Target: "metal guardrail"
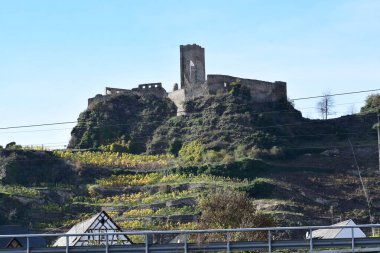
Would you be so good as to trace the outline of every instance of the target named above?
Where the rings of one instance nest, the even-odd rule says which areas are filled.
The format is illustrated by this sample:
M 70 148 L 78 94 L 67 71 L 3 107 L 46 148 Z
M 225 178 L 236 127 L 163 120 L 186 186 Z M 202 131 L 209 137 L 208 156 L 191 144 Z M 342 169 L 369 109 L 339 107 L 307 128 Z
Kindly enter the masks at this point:
M 91 233 L 91 236 L 105 236 L 106 239 L 104 245 L 84 246 L 69 246 L 69 237 L 78 236 L 86 236 L 90 235 L 89 233 L 75 234 L 66 234 L 62 233 L 50 234 L 28 234 L 0 235 L 0 238 L 26 238 L 27 245 L 23 248 L 9 249 L 0 249 L 0 253 L 4 252 L 17 253 L 72 253 L 91 252 L 95 253 L 132 252 L 137 253 L 182 252 L 186 253 L 191 252 L 237 252 L 247 250 L 256 250 L 266 252 L 271 252 L 281 250 L 305 250 L 309 252 L 380 252 L 380 237 L 360 238 L 354 238 L 354 228 L 380 229 L 380 224 L 364 224 L 366 225 L 346 226 L 312 226 L 290 227 L 247 228 L 231 229 L 186 230 L 150 231 L 133 231 L 102 233 Z M 316 239 L 311 237 L 307 239 L 293 240 L 274 240 L 272 235 L 276 232 L 281 231 L 297 231 L 308 232 L 311 236 L 313 231 L 319 229 L 341 229 L 339 228 L 351 229 L 351 238 L 331 239 Z M 66 237 L 66 246 L 62 247 L 57 247 L 35 248 L 30 247 L 30 239 L 37 237 Z M 110 245 L 108 237 L 115 235 L 134 235 L 145 236 L 145 243 L 126 245 Z M 267 232 L 268 236 L 266 241 L 231 241 L 231 234 L 236 233 L 261 232 Z M 225 234 L 226 241 L 219 242 L 210 242 L 194 243 L 188 241 L 189 235 L 212 234 Z M 182 235 L 183 242 L 179 243 L 169 243 L 163 244 L 155 243 L 151 243 L 148 238 L 153 235 Z

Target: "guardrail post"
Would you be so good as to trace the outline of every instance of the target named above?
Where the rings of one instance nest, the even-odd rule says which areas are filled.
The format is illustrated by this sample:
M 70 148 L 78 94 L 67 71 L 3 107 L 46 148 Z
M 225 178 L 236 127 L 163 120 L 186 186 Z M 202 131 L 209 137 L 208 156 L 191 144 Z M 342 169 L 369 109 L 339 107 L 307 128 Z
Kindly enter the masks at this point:
M 184 253 L 187 253 L 187 234 L 184 234 Z
M 149 253 L 149 241 L 148 234 L 146 234 L 145 237 L 145 253 Z
M 352 246 L 352 252 L 354 253 L 355 252 L 355 248 L 354 235 L 354 228 L 351 228 L 351 232 Z
M 27 242 L 27 247 L 26 252 L 29 253 L 30 251 L 30 241 L 29 237 L 26 238 Z
M 70 237 L 66 236 L 66 253 L 69 253 L 69 238 Z
M 271 235 L 272 237 L 271 233 L 270 229 L 269 231 L 268 229 L 268 253 L 271 253 L 272 251 L 272 240 Z
M 310 243 L 310 248 L 309 252 L 312 253 L 313 251 L 313 242 L 312 231 L 313 230 L 309 229 L 309 233 Z
M 106 250 L 105 248 L 106 252 L 107 253 L 108 253 L 108 252 L 109 248 L 108 250 L 109 242 L 108 234 L 106 234 Z
M 230 253 L 230 233 L 228 232 L 226 233 L 227 245 L 227 253 Z

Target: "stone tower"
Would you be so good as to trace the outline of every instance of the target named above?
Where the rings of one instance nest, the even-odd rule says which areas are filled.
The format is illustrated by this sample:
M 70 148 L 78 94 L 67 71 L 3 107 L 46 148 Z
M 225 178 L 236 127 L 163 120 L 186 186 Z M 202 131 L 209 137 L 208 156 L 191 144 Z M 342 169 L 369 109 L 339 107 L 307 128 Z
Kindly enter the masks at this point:
M 190 87 L 196 84 L 202 84 L 206 81 L 205 70 L 205 58 L 204 49 L 198 45 L 194 44 L 192 45 L 180 45 L 180 62 L 181 84 L 181 89 L 184 89 L 186 87 Z

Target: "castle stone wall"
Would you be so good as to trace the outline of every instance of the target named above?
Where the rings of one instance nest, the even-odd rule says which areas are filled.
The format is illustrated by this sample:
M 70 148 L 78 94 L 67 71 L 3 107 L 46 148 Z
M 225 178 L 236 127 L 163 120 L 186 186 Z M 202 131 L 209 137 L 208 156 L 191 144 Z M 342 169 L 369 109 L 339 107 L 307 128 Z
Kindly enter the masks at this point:
M 115 94 L 124 93 L 129 91 L 131 90 L 126 89 L 116 88 L 106 87 L 105 90 L 105 95 L 111 95 Z
M 90 106 L 92 104 L 99 102 L 105 102 L 108 97 L 112 96 L 116 96 L 120 94 L 131 93 L 133 93 L 133 91 L 126 89 L 122 89 L 106 87 L 106 90 L 105 95 L 99 94 L 98 93 L 95 97 L 91 98 L 88 99 L 88 106 Z
M 251 79 L 246 79 L 225 75 L 207 75 L 207 82 L 208 90 L 210 95 L 222 94 L 227 92 L 231 90 L 231 83 L 236 81 L 239 78 L 241 85 L 249 89 L 251 94 L 251 97 L 254 102 L 273 102 L 288 98 L 287 95 L 286 83 L 281 81 L 271 82 L 264 81 Z
M 224 75 L 207 75 L 206 81 L 205 62 L 205 49 L 198 45 L 193 44 L 191 45 L 180 45 L 180 66 L 181 84 L 179 88 L 177 84 L 175 84 L 172 92 L 168 94 L 161 83 L 153 83 L 141 84 L 131 90 L 106 87 L 105 97 L 99 94 L 87 101 L 89 105 L 97 101 L 104 101 L 108 95 L 114 95 L 122 93 L 131 92 L 142 95 L 149 94 L 157 97 L 164 98 L 168 97 L 174 102 L 178 109 L 177 115 L 185 114 L 184 109 L 184 102 L 209 95 L 215 95 L 227 93 L 232 89 L 231 83 L 239 79 L 242 86 L 248 89 L 250 93 L 253 102 L 276 102 L 287 98 L 287 84 L 281 81 L 271 82 L 251 79 L 247 79 Z
M 181 84 L 180 88 L 182 89 L 191 86 L 195 84 L 201 84 L 205 82 L 206 75 L 205 68 L 205 54 L 204 49 L 198 45 L 194 44 L 192 45 L 180 45 L 180 72 Z M 194 66 L 190 65 L 193 64 Z
M 131 89 L 133 90 L 117 88 L 106 87 L 105 90 L 105 95 L 98 94 L 94 97 L 88 99 L 88 106 L 89 106 L 93 103 L 98 102 L 105 101 L 108 96 L 112 96 L 125 93 L 138 93 L 142 95 L 147 94 L 153 95 L 157 97 L 165 98 L 168 95 L 165 89 L 163 88 L 161 83 L 150 83 L 146 84 L 141 84 L 136 88 Z
M 177 107 L 177 115 L 183 115 L 185 114 L 184 109 L 185 95 L 185 91 L 184 89 L 181 89 L 174 91 L 168 94 L 168 98 L 174 102 L 174 103 Z
M 93 103 L 98 102 L 105 101 L 106 96 L 104 96 L 101 94 L 97 94 L 95 97 L 91 98 L 88 99 L 88 106 L 89 106 Z
M 163 97 L 161 98 L 167 97 L 167 93 L 165 89 L 163 88 L 161 83 L 148 83 L 146 84 L 142 84 L 138 85 L 138 88 L 133 88 L 132 91 L 138 92 L 142 94 L 150 94 L 159 97 Z
M 193 100 L 194 99 L 200 97 L 208 96 L 209 94 L 209 92 L 208 87 L 206 82 L 202 83 L 196 84 L 186 87 L 185 88 L 185 101 Z

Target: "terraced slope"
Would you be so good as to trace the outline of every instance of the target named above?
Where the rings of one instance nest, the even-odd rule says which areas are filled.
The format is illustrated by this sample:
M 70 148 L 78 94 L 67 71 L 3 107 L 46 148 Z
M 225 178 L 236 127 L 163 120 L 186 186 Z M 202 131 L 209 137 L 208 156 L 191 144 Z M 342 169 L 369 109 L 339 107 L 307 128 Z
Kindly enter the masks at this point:
M 214 176 L 210 173 L 218 172 L 217 165 L 210 166 L 208 172 L 191 174 L 186 173 L 187 169 L 177 170 L 169 170 L 165 172 L 133 173 L 126 171 L 115 170 L 86 185 L 49 185 L 45 187 L 0 186 L 0 216 L 4 223 L 20 222 L 40 231 L 64 231 L 76 222 L 104 209 L 126 230 L 137 229 L 159 229 L 194 228 L 200 215 L 197 203 L 200 198 L 217 187 L 228 187 L 248 192 L 258 209 L 273 216 L 279 225 L 307 225 L 328 224 L 339 219 L 353 218 L 360 223 L 369 223 L 367 206 L 355 167 L 332 168 L 323 163 L 326 157 L 331 161 L 346 160 L 347 164 L 352 157 L 343 150 L 338 154 L 326 156 L 326 152 L 303 155 L 287 161 L 271 161 L 272 164 L 252 162 L 248 160 L 239 162 L 239 167 L 248 169 L 244 173 L 252 173 L 252 179 L 232 179 L 225 176 Z M 371 197 L 373 214 L 378 215 L 380 188 L 377 181 L 379 174 L 375 169 L 368 167 L 362 169 L 362 175 Z M 358 150 L 358 161 L 364 161 L 367 153 Z M 308 161 L 317 164 L 319 160 L 322 167 L 304 166 Z M 232 165 L 226 166 L 226 170 L 233 169 Z M 276 163 L 289 164 L 281 167 Z M 377 160 L 375 155 L 372 160 Z M 256 164 L 262 164 L 255 168 Z

